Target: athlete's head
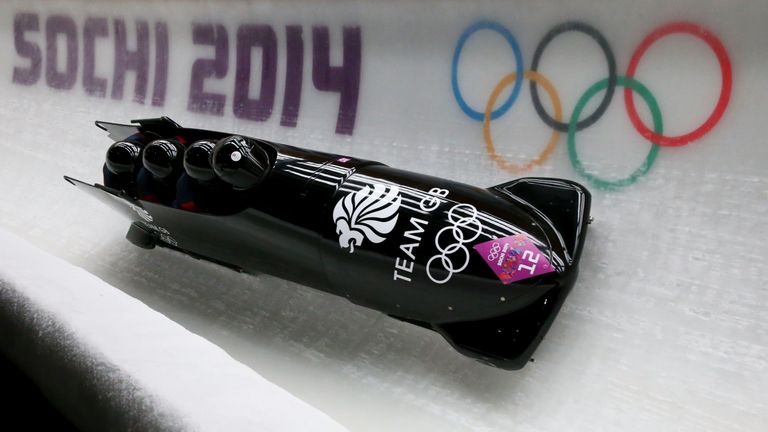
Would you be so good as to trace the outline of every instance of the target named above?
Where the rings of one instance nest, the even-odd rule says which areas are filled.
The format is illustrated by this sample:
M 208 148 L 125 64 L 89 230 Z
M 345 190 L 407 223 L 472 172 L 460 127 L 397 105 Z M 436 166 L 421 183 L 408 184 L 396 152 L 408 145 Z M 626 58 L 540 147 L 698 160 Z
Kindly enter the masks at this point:
M 212 180 L 217 176 L 211 165 L 211 157 L 216 144 L 215 141 L 205 140 L 201 140 L 193 143 L 185 151 L 183 163 L 186 173 L 191 177 L 201 182 L 207 182 Z
M 151 142 L 144 150 L 143 155 L 143 165 L 153 176 L 159 179 L 169 179 L 174 177 L 181 172 L 184 149 L 182 145 L 174 139 L 160 139 Z
M 114 174 L 134 174 L 139 167 L 139 163 L 141 160 L 141 147 L 134 142 L 126 141 L 118 141 L 111 145 L 106 152 L 106 165 L 108 170 Z
M 270 161 L 267 152 L 258 144 L 254 140 L 235 135 L 221 139 L 216 145 L 211 158 L 214 172 L 222 179 L 237 189 L 248 189 L 258 184 L 264 179 L 270 168 Z

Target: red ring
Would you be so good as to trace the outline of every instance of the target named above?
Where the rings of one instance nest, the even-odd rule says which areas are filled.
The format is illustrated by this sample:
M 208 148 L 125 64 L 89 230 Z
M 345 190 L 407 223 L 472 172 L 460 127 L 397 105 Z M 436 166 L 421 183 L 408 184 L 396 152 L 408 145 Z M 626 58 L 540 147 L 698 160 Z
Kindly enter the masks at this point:
M 671 137 L 655 133 L 644 125 L 637 112 L 633 98 L 633 93 L 629 87 L 624 89 L 625 106 L 631 121 L 638 132 L 653 143 L 662 146 L 682 146 L 700 138 L 711 130 L 720 120 L 729 102 L 732 86 L 732 74 L 731 63 L 727 52 L 723 44 L 712 32 L 700 25 L 687 22 L 673 22 L 661 26 L 645 37 L 632 55 L 626 74 L 628 78 L 633 78 L 640 59 L 650 46 L 659 39 L 665 36 L 676 33 L 686 33 L 702 39 L 714 52 L 720 65 L 722 79 L 721 92 L 717 103 L 713 111 L 704 123 L 694 130 L 685 134 Z

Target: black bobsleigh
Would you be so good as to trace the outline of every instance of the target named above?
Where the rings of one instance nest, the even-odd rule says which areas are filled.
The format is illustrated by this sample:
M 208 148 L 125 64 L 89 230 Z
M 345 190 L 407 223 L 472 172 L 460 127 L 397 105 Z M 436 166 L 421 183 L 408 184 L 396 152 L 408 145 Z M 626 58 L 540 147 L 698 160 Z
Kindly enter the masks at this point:
M 589 221 L 590 194 L 582 185 L 566 180 L 546 178 L 523 178 L 485 189 L 390 167 L 381 163 L 290 146 L 230 133 L 184 128 L 164 116 L 158 119 L 134 120 L 131 125 L 96 122 L 115 142 L 108 148 L 103 185 L 91 185 L 65 176 L 67 181 L 127 215 L 133 221 L 126 238 L 142 248 L 165 247 L 251 274 L 266 273 L 344 297 L 355 303 L 440 333 L 461 353 L 502 369 L 519 369 L 528 362 L 574 284 Z

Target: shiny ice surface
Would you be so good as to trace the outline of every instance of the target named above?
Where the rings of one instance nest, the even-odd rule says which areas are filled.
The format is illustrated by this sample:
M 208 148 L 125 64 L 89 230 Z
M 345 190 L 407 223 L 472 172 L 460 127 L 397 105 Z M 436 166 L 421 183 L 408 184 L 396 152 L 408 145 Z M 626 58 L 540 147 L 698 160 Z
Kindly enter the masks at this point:
M 0 64 L 0 119 L 0 226 L 82 267 L 226 350 L 230 355 L 353 430 L 509 430 L 532 431 L 592 430 L 768 430 L 768 292 L 764 287 L 768 253 L 768 153 L 764 133 L 768 94 L 766 50 L 768 7 L 764 1 L 716 2 L 577 1 L 565 2 L 405 2 L 313 5 L 301 2 L 214 7 L 204 2 L 158 2 L 149 17 L 145 6 L 112 2 L 102 4 L 64 3 L 58 10 L 82 22 L 87 14 L 167 20 L 174 58 L 169 67 L 168 97 L 163 108 L 132 102 L 133 79 L 129 72 L 123 100 L 111 99 L 112 35 L 98 42 L 97 73 L 108 78 L 106 99 L 87 95 L 79 80 L 71 90 L 52 90 L 42 80 L 33 86 L 12 85 L 13 66 L 28 65 L 16 56 L 11 31 L 17 10 L 50 15 L 48 3 L 6 2 L 1 7 Z M 682 19 L 699 22 L 716 32 L 728 50 L 734 71 L 732 99 L 720 123 L 702 139 L 682 148 L 662 148 L 651 171 L 634 185 L 613 192 L 592 188 L 594 221 L 583 254 L 579 280 L 531 363 L 518 373 L 496 370 L 459 355 L 438 335 L 316 291 L 266 276 L 242 275 L 165 250 L 141 251 L 123 239 L 127 222 L 60 179 L 63 174 L 98 182 L 108 139 L 91 123 L 95 120 L 122 121 L 168 114 L 181 125 L 236 132 L 326 151 L 382 161 L 390 165 L 488 187 L 519 176 L 500 170 L 485 151 L 481 124 L 462 114 L 451 91 L 450 63 L 459 34 L 473 22 L 490 17 L 513 29 L 528 65 L 538 40 L 556 23 L 573 18 L 587 20 L 607 35 L 622 74 L 638 41 L 663 22 Z M 205 84 L 229 97 L 222 117 L 188 112 L 189 68 L 199 56 L 212 56 L 210 47 L 192 48 L 190 22 L 212 19 L 227 24 L 231 51 L 239 22 L 273 24 L 278 38 L 277 92 L 272 117 L 263 122 L 240 120 L 232 112 L 233 62 L 225 79 Z M 636 74 L 658 99 L 666 132 L 677 136 L 705 120 L 718 97 L 720 76 L 717 62 L 705 44 L 693 38 L 673 36 L 655 43 L 641 62 Z M 311 25 L 329 25 L 332 62 L 341 62 L 341 27 L 359 24 L 363 35 L 361 84 L 354 134 L 335 134 L 339 95 L 315 90 L 311 78 Z M 588 171 L 617 179 L 635 169 L 648 152 L 648 143 L 632 128 L 623 105 L 622 89 L 618 89 L 606 113 L 595 125 L 577 134 L 577 147 Z M 605 62 L 598 47 L 582 34 L 552 41 L 538 68 L 557 88 L 567 116 L 586 88 L 605 76 Z M 499 79 L 516 65 L 505 39 L 484 32 L 467 41 L 458 72 L 468 104 L 480 110 Z M 539 154 L 551 132 L 536 116 L 526 81 L 514 106 L 491 126 L 497 153 L 521 164 Z M 283 98 L 286 23 L 304 25 L 305 56 L 301 111 L 295 128 L 279 125 Z M 582 180 L 570 165 L 563 133 L 549 161 L 525 174 Z M 99 308 L 98 297 L 81 307 Z

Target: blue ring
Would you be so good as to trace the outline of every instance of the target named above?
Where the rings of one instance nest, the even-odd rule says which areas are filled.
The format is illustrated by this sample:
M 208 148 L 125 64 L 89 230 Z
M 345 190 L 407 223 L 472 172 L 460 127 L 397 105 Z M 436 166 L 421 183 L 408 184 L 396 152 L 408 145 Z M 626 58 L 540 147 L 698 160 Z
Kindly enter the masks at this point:
M 463 32 L 458 41 L 453 57 L 451 69 L 452 77 L 452 87 L 455 98 L 460 108 L 471 118 L 478 121 L 483 121 L 485 113 L 471 109 L 462 96 L 458 81 L 458 65 L 463 47 L 468 38 L 476 32 L 483 29 L 491 30 L 497 32 L 505 38 L 512 49 L 514 54 L 518 73 L 517 74 L 512 93 L 502 106 L 491 112 L 491 120 L 495 119 L 504 114 L 512 106 L 519 94 L 522 85 L 523 77 L 523 60 L 520 48 L 515 38 L 509 30 L 502 25 L 496 22 L 482 20 L 472 25 Z

